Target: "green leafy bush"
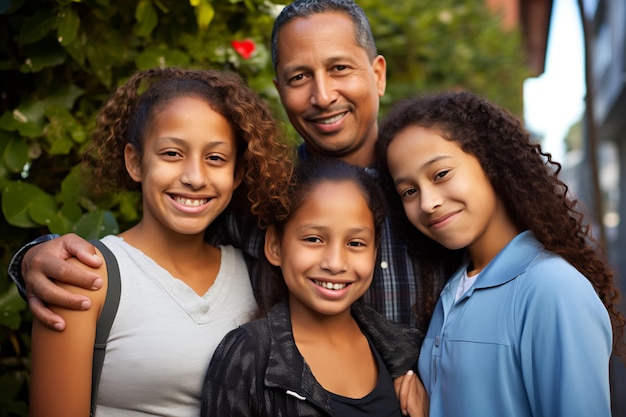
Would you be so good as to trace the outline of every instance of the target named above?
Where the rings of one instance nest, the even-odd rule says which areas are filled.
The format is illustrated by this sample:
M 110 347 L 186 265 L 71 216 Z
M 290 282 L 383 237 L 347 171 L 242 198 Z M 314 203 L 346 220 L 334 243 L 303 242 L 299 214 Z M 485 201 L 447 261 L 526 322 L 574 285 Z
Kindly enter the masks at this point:
M 1 0 L 0 5 L 0 181 L 2 214 L 0 228 L 0 416 L 27 415 L 27 393 L 30 317 L 25 304 L 7 278 L 6 271 L 10 257 L 21 245 L 39 235 L 50 232 L 62 234 L 73 232 L 90 239 L 117 232 L 135 222 L 139 217 L 140 198 L 135 194 L 120 192 L 98 202 L 87 198 L 77 167 L 94 121 L 94 114 L 112 90 L 138 69 L 160 66 L 178 66 L 232 70 L 240 73 L 277 108 L 278 103 L 272 82 L 273 73 L 266 44 L 277 9 L 273 2 L 257 0 L 232 0 L 226 1 L 192 0 L 188 3 L 178 0 L 129 1 L 99 0 Z

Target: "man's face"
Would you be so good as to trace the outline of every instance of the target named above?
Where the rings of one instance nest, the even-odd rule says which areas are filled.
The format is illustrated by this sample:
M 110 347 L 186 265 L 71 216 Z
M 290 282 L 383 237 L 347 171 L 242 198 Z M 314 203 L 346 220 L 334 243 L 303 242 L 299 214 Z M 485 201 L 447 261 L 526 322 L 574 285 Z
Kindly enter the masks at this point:
M 378 56 L 371 62 L 366 51 L 355 42 L 353 21 L 346 15 L 336 12 L 327 12 L 293 20 L 282 27 L 277 37 L 277 58 L 275 83 L 283 105 L 292 124 L 305 141 L 309 151 L 315 155 L 338 158 L 355 165 L 366 166 L 374 161 L 374 146 L 378 133 L 377 121 L 380 97 L 384 94 L 386 82 L 386 62 L 382 56 Z

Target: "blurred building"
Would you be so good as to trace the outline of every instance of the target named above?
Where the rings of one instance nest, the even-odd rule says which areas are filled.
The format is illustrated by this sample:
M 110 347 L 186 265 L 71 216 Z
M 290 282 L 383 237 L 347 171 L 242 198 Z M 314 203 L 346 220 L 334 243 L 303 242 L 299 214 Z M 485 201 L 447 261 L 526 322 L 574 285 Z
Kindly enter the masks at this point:
M 563 177 L 573 193 L 583 202 L 590 219 L 600 218 L 604 228 L 611 265 L 617 272 L 616 277 L 623 293 L 626 298 L 626 203 L 621 203 L 621 196 L 626 196 L 626 170 L 620 168 L 626 166 L 626 0 L 582 0 L 587 26 L 587 48 L 591 56 L 590 74 L 591 84 L 586 87 L 592 98 L 597 143 L 596 149 L 600 194 L 603 211 L 602 216 L 591 216 L 591 210 L 595 209 L 594 185 L 592 179 L 591 149 L 589 124 L 583 122 L 582 148 L 568 153 L 564 162 Z M 626 383 L 626 366 L 614 357 L 611 364 L 612 413 L 613 417 L 626 417 L 626 396 L 624 395 Z M 533 2 L 521 0 L 522 7 Z M 560 0 L 574 2 L 578 4 L 578 0 Z M 593 224 L 594 229 L 598 230 L 598 224 Z M 626 311 L 623 299 L 622 311 Z
M 626 0 L 582 0 L 586 19 L 588 23 L 588 48 L 592 56 L 590 73 L 593 87 L 594 122 L 599 142 L 596 150 L 603 211 L 603 225 L 605 229 L 611 264 L 617 270 L 617 279 L 626 299 L 626 202 L 621 203 L 621 196 L 626 197 L 626 170 L 620 167 L 626 167 Z M 523 34 L 529 67 L 536 76 L 543 74 L 553 5 L 553 0 L 486 0 L 488 5 L 502 14 L 504 27 L 520 26 Z M 586 207 L 594 208 L 593 185 L 590 173 L 591 167 L 589 141 L 585 139 L 583 148 L 567 155 L 563 172 L 566 182 Z M 611 364 L 612 412 L 613 417 L 626 417 L 626 366 L 614 357 Z M 583 124 L 584 136 L 588 139 L 589 127 Z M 578 4 L 578 0 L 560 0 L 574 2 Z M 626 308 L 626 300 L 622 300 L 622 305 Z
M 626 166 L 626 2 L 622 0 L 584 0 L 585 19 L 588 23 L 588 48 L 591 55 L 591 67 L 592 93 L 594 108 L 594 120 L 601 149 L 609 149 L 609 155 L 600 153 L 598 158 L 604 205 L 604 225 L 607 231 L 607 237 L 611 261 L 617 271 L 622 293 L 626 295 L 626 205 L 620 197 L 626 196 L 626 170 L 621 168 Z M 626 366 L 617 360 L 612 363 L 613 416 L 626 416 L 626 396 L 624 395 L 626 383 Z
M 523 34 L 524 44 L 526 51 L 528 65 L 534 76 L 539 76 L 544 70 L 548 36 L 552 10 L 552 0 L 485 0 L 489 7 L 502 15 L 502 23 L 504 28 L 511 28 L 519 25 Z

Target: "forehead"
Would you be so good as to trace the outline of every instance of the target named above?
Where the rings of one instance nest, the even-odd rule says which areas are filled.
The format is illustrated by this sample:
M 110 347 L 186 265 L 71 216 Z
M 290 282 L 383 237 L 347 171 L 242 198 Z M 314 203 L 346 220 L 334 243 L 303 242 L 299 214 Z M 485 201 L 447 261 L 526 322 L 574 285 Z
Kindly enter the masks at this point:
M 154 109 L 151 119 L 146 126 L 147 130 L 152 132 L 165 130 L 175 132 L 180 132 L 181 136 L 185 131 L 188 136 L 196 135 L 203 137 L 207 137 L 216 136 L 218 131 L 220 135 L 227 135 L 231 141 L 234 141 L 234 130 L 230 121 L 223 115 L 214 109 L 212 105 L 206 100 L 195 96 L 181 96 L 163 103 L 159 107 Z
M 285 24 L 279 32 L 276 39 L 277 44 L 277 67 L 283 67 L 299 62 L 328 59 L 334 56 L 350 56 L 367 59 L 367 53 L 356 41 L 354 24 L 349 16 L 338 12 L 325 12 L 303 17 L 298 17 Z
M 391 165 L 396 160 L 403 160 L 417 161 L 431 158 L 433 154 L 456 152 L 460 151 L 460 147 L 456 142 L 447 140 L 441 136 L 437 130 L 417 125 L 409 125 L 397 133 L 390 143 L 388 149 L 388 160 Z
M 337 219 L 346 216 L 353 219 L 356 212 L 362 213 L 366 212 L 371 219 L 372 215 L 363 192 L 353 181 L 347 180 L 343 180 L 335 181 L 327 180 L 314 185 L 308 191 L 304 197 L 301 204 L 294 213 L 292 219 L 302 219 L 309 220 L 316 216 L 322 217 L 326 216 L 333 219 Z

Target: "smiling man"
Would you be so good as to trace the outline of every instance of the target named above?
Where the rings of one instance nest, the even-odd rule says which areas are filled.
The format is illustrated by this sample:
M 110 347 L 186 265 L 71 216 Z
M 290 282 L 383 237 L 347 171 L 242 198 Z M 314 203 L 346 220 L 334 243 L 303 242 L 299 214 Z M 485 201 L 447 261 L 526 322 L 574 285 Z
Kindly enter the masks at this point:
M 368 166 L 373 163 L 375 143 L 378 131 L 377 121 L 379 106 L 379 97 L 384 94 L 386 83 L 386 63 L 383 56 L 377 55 L 367 21 L 355 10 L 357 6 L 351 2 L 325 2 L 303 1 L 294 3 L 286 8 L 276 22 L 272 40 L 274 65 L 276 73 L 275 84 L 290 121 L 304 140 L 308 151 L 314 155 L 338 158 L 355 165 Z M 325 4 L 327 11 L 316 12 Z M 346 9 L 334 9 L 343 4 Z

